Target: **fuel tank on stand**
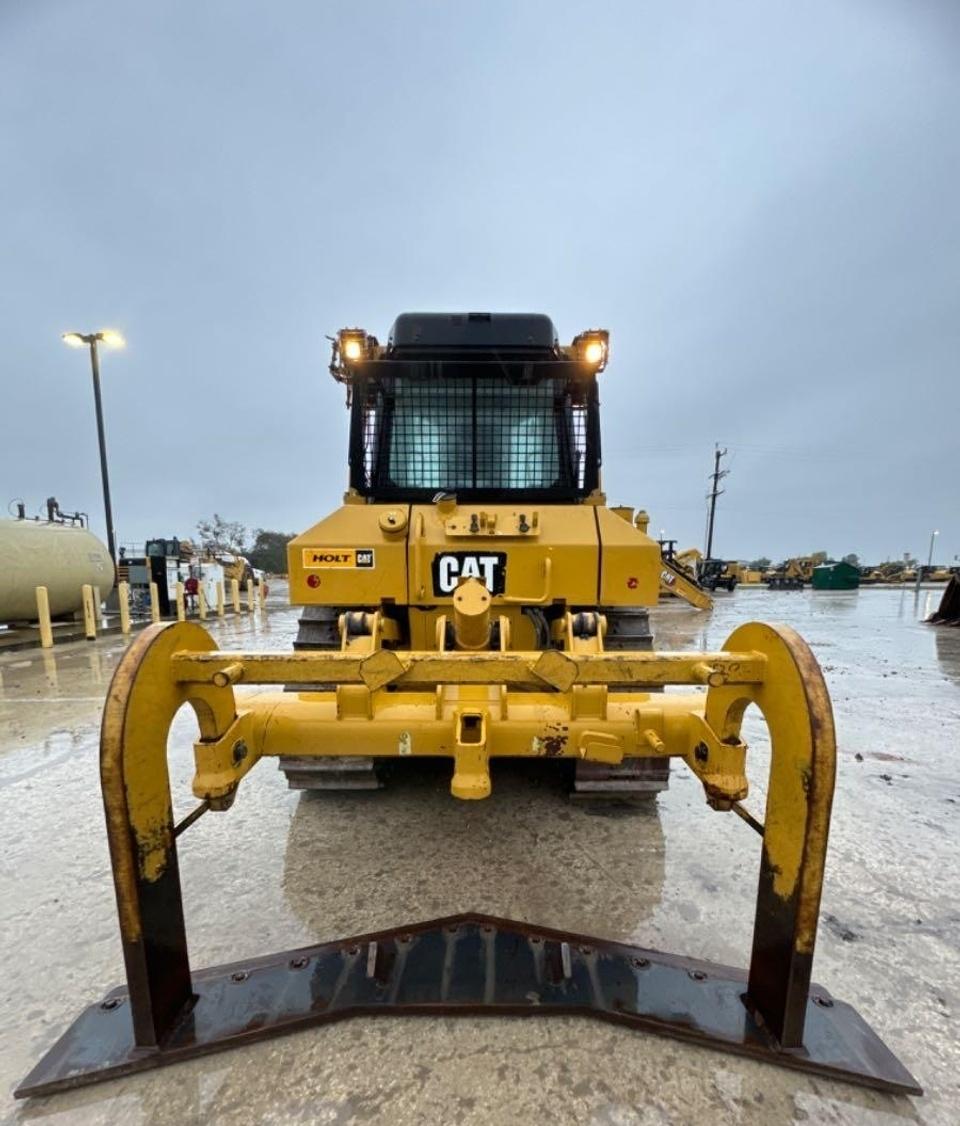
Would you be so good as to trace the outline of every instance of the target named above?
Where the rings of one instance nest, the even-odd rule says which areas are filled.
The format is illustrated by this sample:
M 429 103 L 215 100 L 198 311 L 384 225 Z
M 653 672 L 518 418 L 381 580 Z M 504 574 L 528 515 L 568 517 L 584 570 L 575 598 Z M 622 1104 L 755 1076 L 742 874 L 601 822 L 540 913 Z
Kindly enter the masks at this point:
M 102 597 L 106 597 L 114 585 L 115 571 L 106 546 L 86 528 L 24 519 L 0 519 L 0 622 L 31 621 L 37 618 L 35 587 L 44 585 L 48 591 L 51 615 L 56 617 L 72 613 L 82 606 L 82 585 L 99 586 Z

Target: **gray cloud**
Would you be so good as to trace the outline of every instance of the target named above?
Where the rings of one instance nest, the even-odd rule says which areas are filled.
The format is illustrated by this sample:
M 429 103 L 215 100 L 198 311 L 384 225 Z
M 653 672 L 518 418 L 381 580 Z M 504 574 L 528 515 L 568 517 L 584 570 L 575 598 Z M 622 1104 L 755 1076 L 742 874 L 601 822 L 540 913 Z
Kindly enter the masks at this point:
M 254 525 L 300 530 L 337 503 L 346 475 L 342 391 L 327 378 L 324 334 L 357 322 L 382 335 L 402 308 L 537 309 L 552 314 L 565 337 L 596 323 L 612 329 L 613 363 L 604 375 L 605 481 L 611 499 L 648 507 L 654 524 L 685 544 L 699 542 L 713 441 L 730 447 L 732 473 L 720 505 L 717 548 L 728 556 L 855 550 L 872 559 L 923 550 L 931 527 L 942 529 L 938 557 L 960 553 L 955 477 L 960 329 L 960 23 L 953 2 L 601 4 L 166 4 L 149 8 L 105 0 L 67 5 L 43 1 L 0 10 L 0 315 L 3 404 L 0 491 L 38 503 L 50 492 L 102 520 L 89 374 L 83 358 L 58 342 L 64 328 L 120 327 L 130 348 L 104 358 L 105 405 L 119 538 L 189 532 L 212 509 Z

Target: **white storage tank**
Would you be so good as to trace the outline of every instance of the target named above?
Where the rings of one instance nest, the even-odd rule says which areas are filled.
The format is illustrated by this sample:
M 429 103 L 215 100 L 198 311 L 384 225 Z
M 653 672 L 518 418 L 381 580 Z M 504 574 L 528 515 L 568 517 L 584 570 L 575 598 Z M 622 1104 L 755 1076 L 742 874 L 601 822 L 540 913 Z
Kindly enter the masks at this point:
M 114 584 L 114 568 L 106 546 L 85 527 L 20 519 L 4 519 L 0 520 L 0 622 L 33 621 L 37 618 L 35 587 L 43 585 L 48 589 L 51 616 L 56 617 L 81 609 L 83 584 L 100 587 L 101 597 L 106 598 Z

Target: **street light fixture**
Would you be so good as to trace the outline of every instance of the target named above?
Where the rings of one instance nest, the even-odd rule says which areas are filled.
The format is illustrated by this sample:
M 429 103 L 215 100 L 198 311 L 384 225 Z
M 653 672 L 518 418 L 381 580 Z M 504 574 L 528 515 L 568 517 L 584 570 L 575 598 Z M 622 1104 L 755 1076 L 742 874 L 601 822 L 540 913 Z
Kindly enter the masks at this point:
M 109 555 L 116 566 L 116 550 L 107 464 L 101 395 L 99 369 L 99 354 L 98 347 L 101 343 L 111 347 L 123 347 L 125 343 L 123 336 L 118 332 L 111 330 L 103 330 L 88 334 L 72 332 L 62 334 L 63 342 L 72 347 L 77 348 L 89 346 L 94 392 L 97 425 Z

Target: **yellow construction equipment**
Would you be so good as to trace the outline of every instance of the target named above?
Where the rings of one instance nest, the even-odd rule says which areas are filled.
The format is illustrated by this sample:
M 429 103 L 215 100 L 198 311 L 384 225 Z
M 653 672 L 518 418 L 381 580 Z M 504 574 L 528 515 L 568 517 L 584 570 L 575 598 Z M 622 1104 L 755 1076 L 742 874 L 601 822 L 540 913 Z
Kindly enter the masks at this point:
M 676 540 L 658 540 L 661 552 L 660 596 L 677 597 L 702 610 L 710 609 L 714 601 L 697 579 L 697 566 L 702 557 L 701 553 L 696 549 L 687 549 L 678 553 L 674 549 Z M 646 523 L 641 529 L 646 533 Z
M 739 582 L 744 585 L 758 585 L 763 582 L 765 572 L 757 569 L 753 569 L 745 565 L 740 565 L 744 568 L 740 571 Z
M 600 487 L 598 380 L 608 361 L 609 334 L 593 329 L 561 347 L 548 317 L 512 314 L 406 314 L 397 319 L 386 346 L 361 329 L 342 330 L 335 340 L 331 372 L 347 389 L 351 413 L 350 482 L 344 505 L 289 544 L 290 599 L 304 609 L 295 653 L 221 652 L 203 627 L 190 621 L 150 626 L 125 651 L 107 695 L 101 738 L 101 772 L 127 982 L 87 1009 L 18 1089 L 18 1095 L 43 1094 L 358 1013 L 584 1014 L 891 1091 L 919 1092 L 916 1082 L 855 1012 L 810 982 L 834 783 L 836 751 L 831 705 L 819 667 L 803 640 L 786 626 L 741 625 L 716 652 L 651 652 L 646 608 L 658 600 L 662 553 L 626 510 L 609 508 Z M 191 974 L 175 840 L 204 813 L 229 810 L 249 772 L 265 757 L 278 757 L 297 783 L 325 762 L 346 779 L 357 764 L 422 756 L 447 758 L 454 799 L 490 799 L 493 758 L 524 757 L 593 766 L 602 793 L 650 777 L 659 786 L 670 758 L 680 758 L 702 785 L 707 808 L 736 816 L 762 839 L 754 938 L 748 973 L 637 947 L 473 913 L 408 925 Z M 174 822 L 166 761 L 168 728 L 185 702 L 197 716 L 195 811 Z M 771 736 L 765 812 L 748 809 L 747 749 L 740 721 L 752 703 L 764 714 Z M 274 685 L 277 691 L 236 694 L 245 685 Z
M 700 560 L 697 569 L 697 574 L 700 585 L 711 592 L 722 589 L 732 592 L 741 581 L 746 570 L 738 561 L 731 561 L 711 558 Z
M 750 569 L 746 564 L 740 561 L 733 560 L 725 561 L 725 565 L 721 577 L 722 580 L 727 589 L 731 591 L 738 585 L 749 582 Z
M 703 587 L 683 569 L 677 566 L 675 562 L 664 558 L 661 565 L 660 588 L 661 594 L 666 594 L 680 598 L 700 610 L 708 610 L 714 605 L 711 597 Z
M 732 592 L 739 583 L 746 581 L 748 569 L 739 562 L 704 557 L 698 549 L 690 548 L 677 552 L 673 550 L 674 541 L 659 541 L 666 557 L 697 589 L 707 603 L 700 608 L 707 608 L 712 605 L 712 600 L 707 593 L 722 589 Z
M 698 568 L 703 557 L 702 553 L 696 548 L 687 548 L 674 554 L 674 560 L 693 577 L 696 577 Z
M 926 619 L 929 624 L 943 624 L 954 626 L 960 624 L 960 573 L 951 575 L 937 610 Z
M 820 552 L 812 555 L 791 558 L 782 563 L 777 567 L 767 571 L 764 578 L 769 590 L 802 590 L 805 584 L 812 580 L 814 567 L 826 561 L 827 557 L 826 553 Z

